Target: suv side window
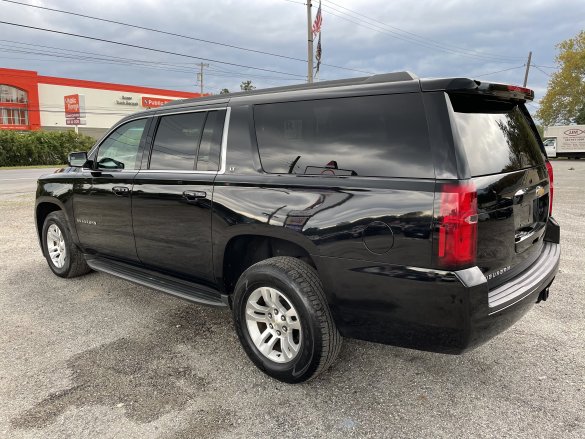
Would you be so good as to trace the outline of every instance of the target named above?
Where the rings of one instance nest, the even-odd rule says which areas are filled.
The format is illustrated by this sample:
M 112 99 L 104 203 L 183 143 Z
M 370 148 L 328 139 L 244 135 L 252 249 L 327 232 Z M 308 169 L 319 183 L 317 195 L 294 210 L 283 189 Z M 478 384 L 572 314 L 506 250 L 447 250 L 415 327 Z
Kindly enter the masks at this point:
M 219 171 L 219 166 L 221 143 L 223 132 L 223 128 L 226 112 L 224 111 L 213 111 L 208 113 L 198 153 L 197 164 L 196 169 L 199 171 Z
M 206 116 L 206 112 L 191 112 L 193 113 L 176 114 L 161 117 L 155 137 L 150 160 L 149 169 L 160 170 L 194 170 L 196 160 L 197 150 L 201 137 Z
M 254 118 L 261 162 L 265 172 L 313 175 L 435 178 L 424 108 L 420 93 L 355 97 L 256 105 L 254 109 Z
M 119 127 L 106 138 L 100 146 L 96 157 L 97 167 L 101 169 L 112 169 L 127 170 L 138 169 L 141 157 L 139 157 L 140 145 L 147 119 L 139 119 L 127 123 Z

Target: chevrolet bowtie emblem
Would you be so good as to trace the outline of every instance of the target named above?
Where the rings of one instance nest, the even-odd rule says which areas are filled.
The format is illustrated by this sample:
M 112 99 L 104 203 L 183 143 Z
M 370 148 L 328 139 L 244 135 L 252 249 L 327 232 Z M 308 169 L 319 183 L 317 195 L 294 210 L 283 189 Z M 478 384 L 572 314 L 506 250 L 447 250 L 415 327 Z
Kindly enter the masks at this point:
M 536 193 L 536 197 L 538 198 L 542 197 L 545 193 L 545 189 L 541 186 L 537 186 L 535 191 Z

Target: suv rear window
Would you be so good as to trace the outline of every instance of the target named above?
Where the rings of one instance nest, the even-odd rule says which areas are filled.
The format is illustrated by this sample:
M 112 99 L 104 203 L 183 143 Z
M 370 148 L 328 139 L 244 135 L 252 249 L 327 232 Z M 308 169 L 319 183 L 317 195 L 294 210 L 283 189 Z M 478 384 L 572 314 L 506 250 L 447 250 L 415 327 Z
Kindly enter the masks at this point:
M 508 102 L 489 100 L 480 97 L 459 95 L 449 95 L 454 109 L 454 118 L 463 148 L 465 152 L 472 176 L 478 176 L 508 172 L 538 166 L 544 164 L 542 153 L 537 139 L 526 116 L 519 106 Z
M 255 105 L 254 117 L 261 162 L 265 172 L 309 175 L 435 178 L 422 98 L 419 93 L 406 94 L 354 97 Z

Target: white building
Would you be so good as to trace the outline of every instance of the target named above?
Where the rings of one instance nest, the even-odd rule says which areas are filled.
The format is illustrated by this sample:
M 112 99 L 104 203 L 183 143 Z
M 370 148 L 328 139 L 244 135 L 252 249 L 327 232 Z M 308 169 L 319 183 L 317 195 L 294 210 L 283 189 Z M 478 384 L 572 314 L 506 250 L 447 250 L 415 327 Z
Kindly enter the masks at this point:
M 135 86 L 38 75 L 35 71 L 8 69 L 0 68 L 0 129 L 23 130 L 58 130 L 77 129 L 81 133 L 98 138 L 117 121 L 127 115 L 144 109 L 157 107 L 172 100 L 198 97 L 202 94 L 195 93 Z

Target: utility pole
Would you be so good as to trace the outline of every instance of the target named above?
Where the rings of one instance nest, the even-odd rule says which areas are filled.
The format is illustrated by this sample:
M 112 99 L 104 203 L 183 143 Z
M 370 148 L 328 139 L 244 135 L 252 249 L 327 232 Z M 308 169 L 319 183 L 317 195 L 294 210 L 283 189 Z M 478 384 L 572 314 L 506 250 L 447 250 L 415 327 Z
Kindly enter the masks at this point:
M 311 0 L 307 0 L 307 15 L 308 49 L 308 69 L 307 82 L 312 84 L 313 80 L 313 42 L 312 21 L 312 17 L 311 6 L 312 8 Z
M 532 52 L 530 50 L 528 57 L 525 73 L 524 82 L 523 86 L 526 87 L 528 78 L 529 71 L 531 63 Z
M 203 94 L 203 82 L 204 84 L 203 77 L 203 68 L 205 67 L 209 67 L 209 64 L 200 63 L 200 71 L 201 72 L 197 73 L 197 79 L 200 85 L 200 94 Z

